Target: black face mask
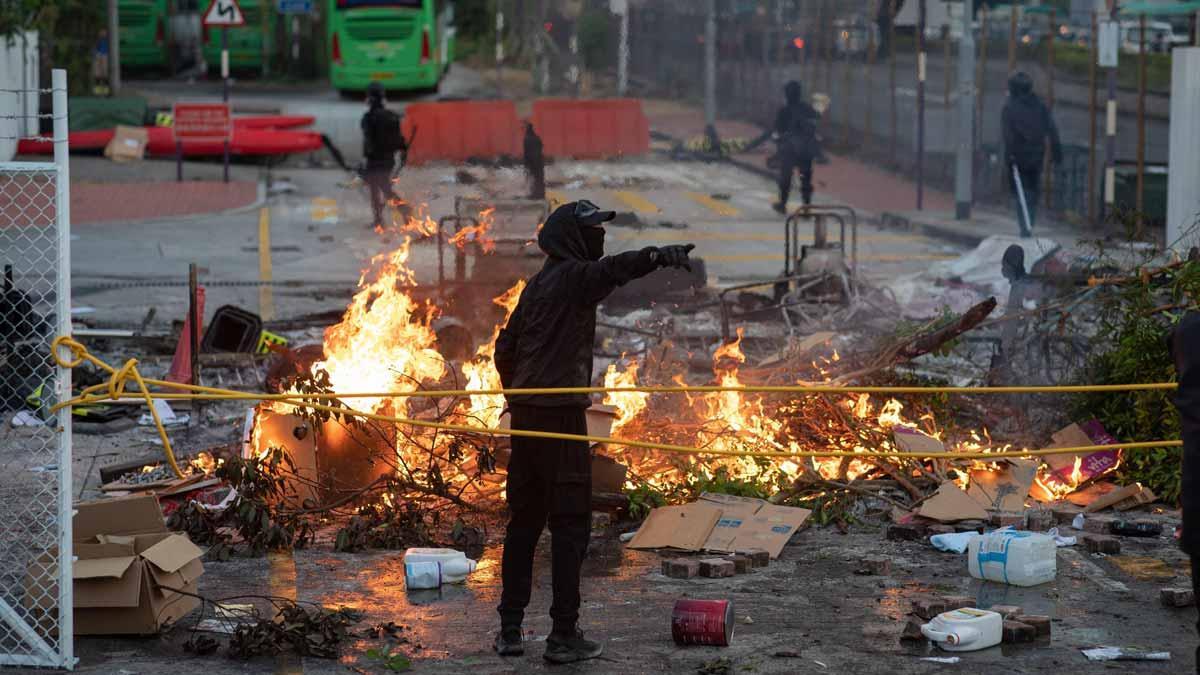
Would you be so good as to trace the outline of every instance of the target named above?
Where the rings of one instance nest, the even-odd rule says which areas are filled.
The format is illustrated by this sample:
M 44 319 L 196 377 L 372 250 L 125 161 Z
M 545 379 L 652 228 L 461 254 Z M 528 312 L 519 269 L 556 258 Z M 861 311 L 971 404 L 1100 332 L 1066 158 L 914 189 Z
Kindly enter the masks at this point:
M 586 226 L 580 228 L 586 246 L 588 259 L 594 261 L 598 260 L 603 256 L 604 250 L 604 242 L 605 232 L 604 228 L 598 227 L 590 227 Z

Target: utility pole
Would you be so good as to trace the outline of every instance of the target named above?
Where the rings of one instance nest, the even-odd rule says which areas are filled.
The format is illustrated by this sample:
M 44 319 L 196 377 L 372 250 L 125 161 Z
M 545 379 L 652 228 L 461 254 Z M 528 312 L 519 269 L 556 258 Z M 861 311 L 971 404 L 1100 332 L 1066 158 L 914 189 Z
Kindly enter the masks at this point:
M 973 163 L 975 108 L 975 44 L 972 30 L 973 0 L 964 0 L 962 4 L 963 10 L 962 24 L 963 30 L 958 49 L 958 76 L 959 80 L 958 111 L 958 144 L 956 162 L 955 194 L 956 198 L 956 219 L 965 220 L 970 217 L 973 198 L 972 193 L 972 173 Z
M 917 137 L 916 160 L 916 209 L 920 211 L 923 207 L 923 183 L 925 136 L 925 97 L 926 59 L 924 35 L 926 26 L 926 0 L 919 0 L 918 13 L 917 38 Z
M 109 57 L 108 70 L 110 93 L 114 96 L 118 94 L 121 88 L 119 25 L 119 9 L 118 0 L 107 0 L 108 40 Z
M 705 108 L 706 132 L 710 138 L 716 138 L 715 125 L 717 115 L 716 98 L 716 65 L 717 53 L 716 46 L 717 34 L 716 11 L 716 0 L 706 0 L 705 45 Z

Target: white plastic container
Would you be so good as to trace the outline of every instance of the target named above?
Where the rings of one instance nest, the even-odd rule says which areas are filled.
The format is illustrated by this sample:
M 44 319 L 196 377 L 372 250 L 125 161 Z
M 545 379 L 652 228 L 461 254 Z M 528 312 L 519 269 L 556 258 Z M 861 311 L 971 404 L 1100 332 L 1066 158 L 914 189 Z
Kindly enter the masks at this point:
M 971 608 L 963 608 L 942 613 L 932 619 L 929 623 L 922 625 L 921 631 L 924 636 L 946 651 L 971 651 L 983 649 L 999 644 L 1002 639 L 1003 619 L 999 613 Z
M 459 583 L 465 580 L 469 574 L 475 570 L 477 565 L 476 561 L 466 557 L 464 553 L 453 549 L 421 548 L 411 548 L 406 551 L 404 560 L 406 579 L 406 587 L 410 590 L 437 588 L 446 583 Z
M 1056 576 L 1056 545 L 1053 538 L 1043 534 L 1005 529 L 991 532 L 971 539 L 967 550 L 969 571 L 971 577 L 1020 586 L 1034 586 L 1054 580 Z

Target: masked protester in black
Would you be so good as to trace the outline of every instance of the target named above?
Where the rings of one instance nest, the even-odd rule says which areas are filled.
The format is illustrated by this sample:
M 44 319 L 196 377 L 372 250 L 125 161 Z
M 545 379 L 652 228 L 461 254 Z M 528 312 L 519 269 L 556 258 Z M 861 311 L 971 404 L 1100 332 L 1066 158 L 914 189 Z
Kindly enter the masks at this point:
M 363 116 L 360 124 L 363 135 L 365 167 L 364 179 L 368 186 L 373 214 L 372 228 L 385 225 L 383 210 L 389 203 L 400 205 L 402 214 L 408 213 L 407 205 L 393 190 L 392 175 L 395 168 L 396 154 L 405 150 L 403 139 L 399 132 L 400 116 L 385 107 L 384 90 L 380 83 L 372 81 L 367 90 L 368 110 Z
M 1181 493 L 1183 523 L 1180 544 L 1191 560 L 1192 580 L 1195 595 L 1200 598 L 1200 313 L 1193 312 L 1185 315 L 1171 335 L 1170 346 L 1175 365 L 1179 386 L 1175 401 L 1180 417 L 1183 443 Z M 1200 674 L 1200 646 L 1196 651 L 1197 671 Z M 1196 626 L 1200 632 L 1200 621 Z
M 1052 162 L 1057 165 L 1062 161 L 1061 145 L 1057 128 L 1049 110 L 1033 91 L 1033 81 L 1025 72 L 1018 72 L 1009 79 L 1009 96 L 1002 110 L 1002 130 L 1005 149 L 1005 169 L 1006 179 L 1014 193 L 1021 236 L 1028 237 L 1032 235 L 1032 227 L 1036 222 L 1046 142 L 1050 142 Z M 1013 166 L 1018 170 L 1029 218 L 1026 223 L 1012 174 Z
M 541 270 L 530 278 L 506 327 L 499 333 L 495 347 L 495 364 L 505 389 L 586 387 L 591 385 L 597 305 L 617 287 L 665 266 L 689 268 L 688 254 L 693 245 L 650 248 L 603 256 L 604 231 L 599 224 L 614 218 L 614 211 L 602 211 L 586 200 L 562 205 L 552 213 L 538 235 L 538 246 L 548 256 Z M 547 640 L 545 659 L 562 664 L 599 656 L 602 645 L 584 638 L 577 626 L 580 603 L 580 572 L 590 536 L 591 459 L 587 442 L 513 436 L 507 479 L 508 522 L 502 560 L 503 591 L 498 609 L 502 624 L 494 646 L 501 655 L 523 654 L 521 626 L 531 593 L 533 557 L 538 540 L 548 520 L 552 541 L 552 631 Z M 586 435 L 585 411 L 592 403 L 588 394 L 508 395 L 512 428 Z
M 545 163 L 542 140 L 537 134 L 532 123 L 526 121 L 523 143 L 523 163 L 530 182 L 530 199 L 545 199 Z
M 819 152 L 816 128 L 820 115 L 812 106 L 802 100 L 802 87 L 799 82 L 791 81 L 785 87 L 786 105 L 778 111 L 775 128 L 779 144 L 779 174 L 778 178 L 779 200 L 772 207 L 780 214 L 786 213 L 794 173 L 798 171 L 801 181 L 801 196 L 804 204 L 811 204 L 813 189 L 813 161 Z

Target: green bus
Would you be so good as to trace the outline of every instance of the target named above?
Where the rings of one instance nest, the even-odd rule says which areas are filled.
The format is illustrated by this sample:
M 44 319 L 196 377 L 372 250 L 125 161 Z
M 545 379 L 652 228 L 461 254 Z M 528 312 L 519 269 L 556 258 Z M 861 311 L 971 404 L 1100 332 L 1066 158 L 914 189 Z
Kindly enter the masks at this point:
M 221 30 L 228 31 L 229 68 L 243 70 L 263 68 L 265 55 L 271 53 L 278 15 L 273 10 L 274 0 L 239 0 L 238 4 L 244 16 L 245 25 L 226 29 L 202 27 L 202 47 L 204 58 L 209 67 L 209 72 L 219 72 L 221 60 Z M 201 3 L 202 8 L 206 5 Z
M 339 91 L 362 91 L 373 81 L 379 81 L 388 90 L 436 89 L 454 57 L 454 10 L 452 0 L 329 0 L 327 18 L 331 83 Z
M 118 7 L 119 37 L 119 48 L 122 67 L 143 68 L 166 68 L 170 65 L 169 16 L 168 0 L 120 0 Z

